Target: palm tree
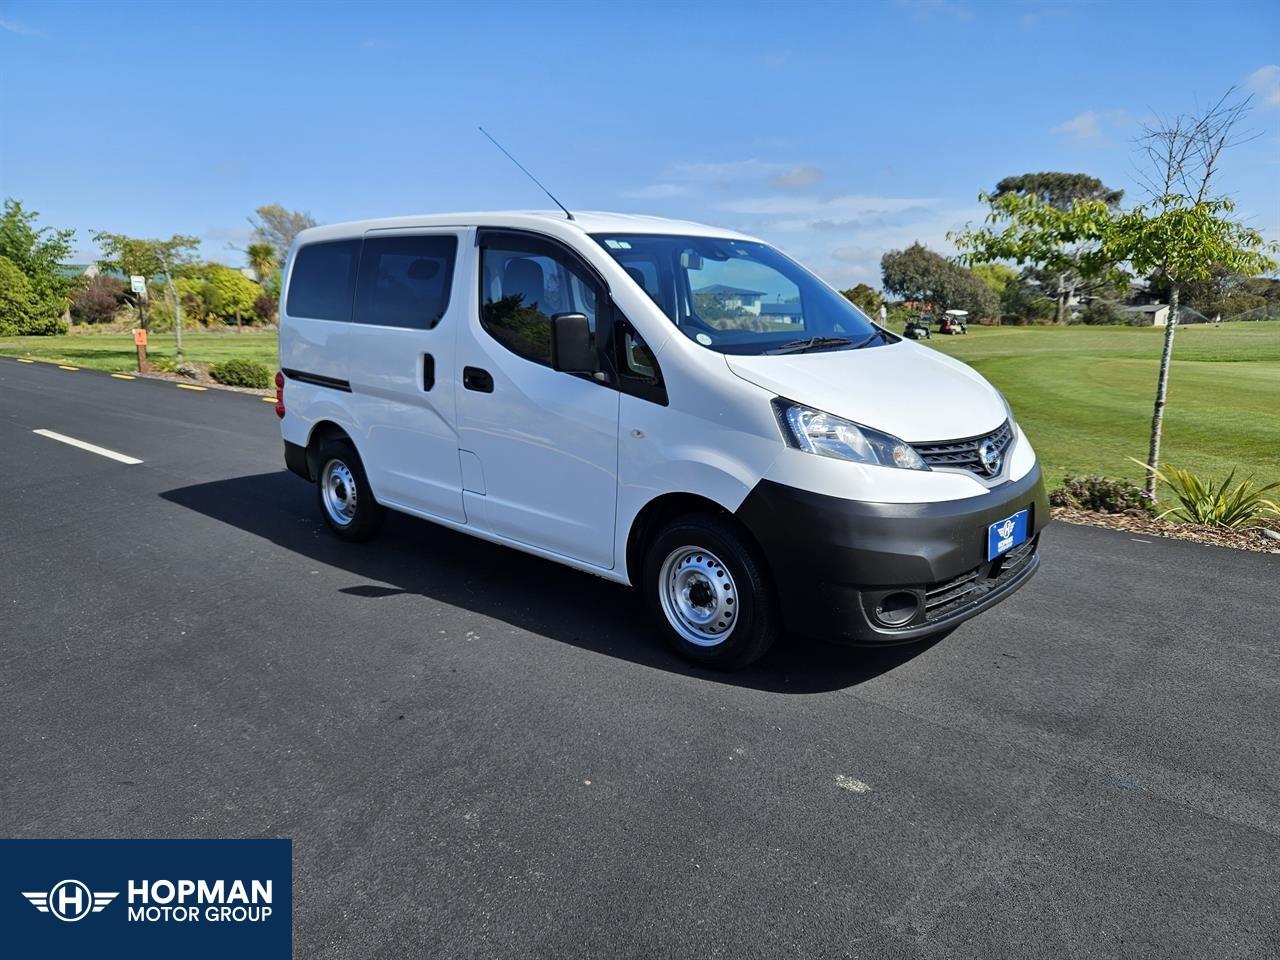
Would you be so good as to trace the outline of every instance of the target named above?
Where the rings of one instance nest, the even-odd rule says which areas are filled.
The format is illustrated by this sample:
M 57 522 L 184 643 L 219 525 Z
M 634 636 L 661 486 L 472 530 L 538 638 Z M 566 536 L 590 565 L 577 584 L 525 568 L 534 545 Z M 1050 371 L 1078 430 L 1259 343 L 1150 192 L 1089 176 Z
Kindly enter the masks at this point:
M 249 264 L 257 277 L 259 283 L 265 288 L 267 282 L 271 275 L 278 265 L 275 250 L 271 244 L 259 242 L 248 245 L 246 253 Z

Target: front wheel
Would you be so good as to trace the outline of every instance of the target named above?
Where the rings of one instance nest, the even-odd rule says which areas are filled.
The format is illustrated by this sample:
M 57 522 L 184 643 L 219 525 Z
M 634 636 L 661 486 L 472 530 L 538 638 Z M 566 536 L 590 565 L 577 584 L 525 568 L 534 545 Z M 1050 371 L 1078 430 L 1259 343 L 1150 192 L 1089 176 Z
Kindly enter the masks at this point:
M 659 532 L 650 545 L 646 556 L 643 591 L 656 623 L 670 645 L 685 658 L 705 666 L 726 670 L 742 668 L 764 654 L 774 641 L 781 627 L 767 571 L 755 545 L 730 521 L 708 513 L 676 519 Z
M 341 538 L 351 541 L 366 541 L 376 535 L 384 521 L 385 509 L 375 500 L 361 461 L 353 445 L 344 440 L 333 440 L 325 443 L 318 452 L 316 462 L 319 468 L 317 479 L 317 492 L 320 509 L 330 528 Z

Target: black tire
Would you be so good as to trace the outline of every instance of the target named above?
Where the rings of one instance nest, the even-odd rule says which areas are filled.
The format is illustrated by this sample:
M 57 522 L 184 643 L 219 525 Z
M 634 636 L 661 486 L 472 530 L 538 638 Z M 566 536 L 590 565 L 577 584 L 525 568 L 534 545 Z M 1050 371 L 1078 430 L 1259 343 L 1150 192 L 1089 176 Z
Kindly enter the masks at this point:
M 697 664 L 721 670 L 738 670 L 762 656 L 778 637 L 781 627 L 773 585 L 758 549 L 732 520 L 711 514 L 693 514 L 676 519 L 660 530 L 648 545 L 641 589 L 659 630 L 676 653 Z M 708 632 L 719 632 L 722 639 L 701 635 L 701 642 L 694 642 L 681 630 L 677 596 L 681 594 L 675 583 L 692 584 L 685 601 L 697 591 L 707 605 L 693 609 L 710 611 L 714 614 L 705 627 Z M 686 620 L 684 630 L 697 635 L 700 631 Z M 663 580 L 670 579 L 671 586 L 664 591 Z M 678 607 L 668 616 L 667 606 Z M 684 564 L 678 559 L 691 552 Z M 727 577 L 718 573 L 721 564 Z
M 353 445 L 347 440 L 332 439 L 322 443 L 316 454 L 316 490 L 319 509 L 330 529 L 342 539 L 353 542 L 367 541 L 377 535 L 385 518 L 385 508 L 376 502 L 361 461 Z M 354 483 L 354 502 L 349 498 Z M 331 491 L 326 492 L 327 483 Z

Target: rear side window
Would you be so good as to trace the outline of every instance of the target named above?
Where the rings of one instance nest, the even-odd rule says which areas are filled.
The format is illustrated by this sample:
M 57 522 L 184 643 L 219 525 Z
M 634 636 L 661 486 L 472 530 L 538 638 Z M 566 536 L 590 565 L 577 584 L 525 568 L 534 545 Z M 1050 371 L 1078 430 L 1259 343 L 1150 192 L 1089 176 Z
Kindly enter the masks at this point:
M 448 307 L 458 243 L 455 236 L 419 235 L 387 237 L 366 237 L 362 251 L 356 293 L 354 321 L 359 323 L 423 329 L 429 329 L 438 324 Z
M 304 245 L 297 250 L 290 278 L 286 312 L 293 317 L 350 322 L 361 240 L 353 239 Z

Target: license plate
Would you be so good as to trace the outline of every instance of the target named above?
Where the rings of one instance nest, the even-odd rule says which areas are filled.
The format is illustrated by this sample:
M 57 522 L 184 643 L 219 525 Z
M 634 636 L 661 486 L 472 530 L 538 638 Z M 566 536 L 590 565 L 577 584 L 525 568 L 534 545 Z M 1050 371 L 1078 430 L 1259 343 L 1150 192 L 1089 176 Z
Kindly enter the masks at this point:
M 987 561 L 993 560 L 1026 540 L 1029 511 L 1024 509 L 1007 518 L 992 524 L 988 527 L 987 550 Z

